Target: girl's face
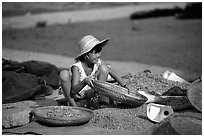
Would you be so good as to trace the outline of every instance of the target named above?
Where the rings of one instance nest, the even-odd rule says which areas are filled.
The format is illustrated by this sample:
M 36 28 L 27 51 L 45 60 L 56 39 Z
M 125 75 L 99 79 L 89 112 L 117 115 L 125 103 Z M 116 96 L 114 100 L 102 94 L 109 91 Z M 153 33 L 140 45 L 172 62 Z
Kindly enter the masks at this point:
M 96 46 L 86 55 L 88 60 L 95 64 L 97 63 L 100 58 L 101 54 L 102 48 L 101 46 Z
M 94 49 L 93 52 L 89 52 L 87 55 L 88 57 L 86 58 L 90 59 L 88 60 L 95 64 L 98 63 L 99 58 L 100 60 L 101 52 L 96 52 Z

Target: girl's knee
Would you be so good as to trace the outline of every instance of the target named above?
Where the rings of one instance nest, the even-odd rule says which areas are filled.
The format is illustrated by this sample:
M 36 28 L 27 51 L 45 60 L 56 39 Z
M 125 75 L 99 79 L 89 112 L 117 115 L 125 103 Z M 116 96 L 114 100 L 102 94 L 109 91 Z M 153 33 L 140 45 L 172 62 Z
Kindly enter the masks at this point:
M 60 73 L 60 78 L 62 81 L 66 81 L 70 80 L 70 75 L 68 70 L 62 70 Z

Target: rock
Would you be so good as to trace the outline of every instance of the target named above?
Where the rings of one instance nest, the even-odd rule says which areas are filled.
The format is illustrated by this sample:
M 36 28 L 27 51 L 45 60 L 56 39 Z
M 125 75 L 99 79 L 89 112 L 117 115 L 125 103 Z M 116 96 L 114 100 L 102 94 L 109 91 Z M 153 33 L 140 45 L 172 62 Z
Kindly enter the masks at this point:
M 26 124 L 30 122 L 30 114 L 31 110 L 27 110 L 19 108 L 13 108 L 5 110 L 4 109 L 2 116 L 2 126 L 5 128 L 10 128 L 18 126 L 21 126 Z
M 32 107 L 34 107 L 39 106 L 35 104 L 37 103 L 33 101 L 23 101 L 21 102 L 12 103 L 4 104 L 2 106 L 2 124 L 3 128 L 10 128 L 18 126 L 22 126 L 30 122 L 30 113 L 32 109 Z
M 43 28 L 47 26 L 47 22 L 45 21 L 40 21 L 36 23 L 36 27 L 41 28 Z

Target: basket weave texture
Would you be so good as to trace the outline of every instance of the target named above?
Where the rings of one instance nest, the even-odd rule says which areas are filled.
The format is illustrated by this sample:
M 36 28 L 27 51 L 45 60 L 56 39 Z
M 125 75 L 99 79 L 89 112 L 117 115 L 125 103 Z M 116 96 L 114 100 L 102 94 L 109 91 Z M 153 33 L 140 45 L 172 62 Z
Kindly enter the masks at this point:
M 134 106 L 139 106 L 143 104 L 147 101 L 147 98 L 141 95 L 135 93 L 135 94 L 131 92 L 132 93 L 128 93 L 128 89 L 124 88 L 120 86 L 115 85 L 107 82 L 98 80 L 95 80 L 92 82 L 95 90 L 108 97 L 118 101 L 122 103 Z
M 202 82 L 203 81 L 200 80 L 196 81 L 189 86 L 187 91 L 187 95 L 189 100 L 194 107 L 195 108 L 199 111 L 202 112 Z
M 169 117 L 169 119 L 171 126 L 175 131 L 181 135 L 202 135 L 202 118 L 201 118 L 202 116 L 199 117 L 195 115 L 192 116 L 187 114 L 175 114 L 171 117 Z M 200 114 L 202 115 L 201 112 Z
M 69 106 L 49 106 L 45 107 L 41 107 L 33 110 L 32 112 L 34 115 L 34 116 L 38 121 L 43 123 L 47 125 L 54 126 L 68 126 L 79 125 L 87 123 L 93 116 L 93 112 L 90 110 L 85 108 Z M 61 108 L 69 110 L 74 110 L 78 112 L 78 114 L 77 112 L 78 117 L 49 117 L 47 114 L 51 111 L 55 109 L 59 109 Z

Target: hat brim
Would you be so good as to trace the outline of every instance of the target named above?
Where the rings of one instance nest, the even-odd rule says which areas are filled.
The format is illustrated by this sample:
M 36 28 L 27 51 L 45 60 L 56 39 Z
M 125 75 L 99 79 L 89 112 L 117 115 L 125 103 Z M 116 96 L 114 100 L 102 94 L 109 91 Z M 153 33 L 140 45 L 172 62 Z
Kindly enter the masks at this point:
M 109 38 L 107 38 L 94 45 L 92 45 L 92 47 L 88 50 L 85 51 L 79 54 L 75 59 L 76 60 L 81 56 L 86 53 L 87 53 L 92 50 L 92 49 L 98 45 L 101 45 L 103 48 L 106 44 L 107 46 L 107 44 L 109 40 Z

